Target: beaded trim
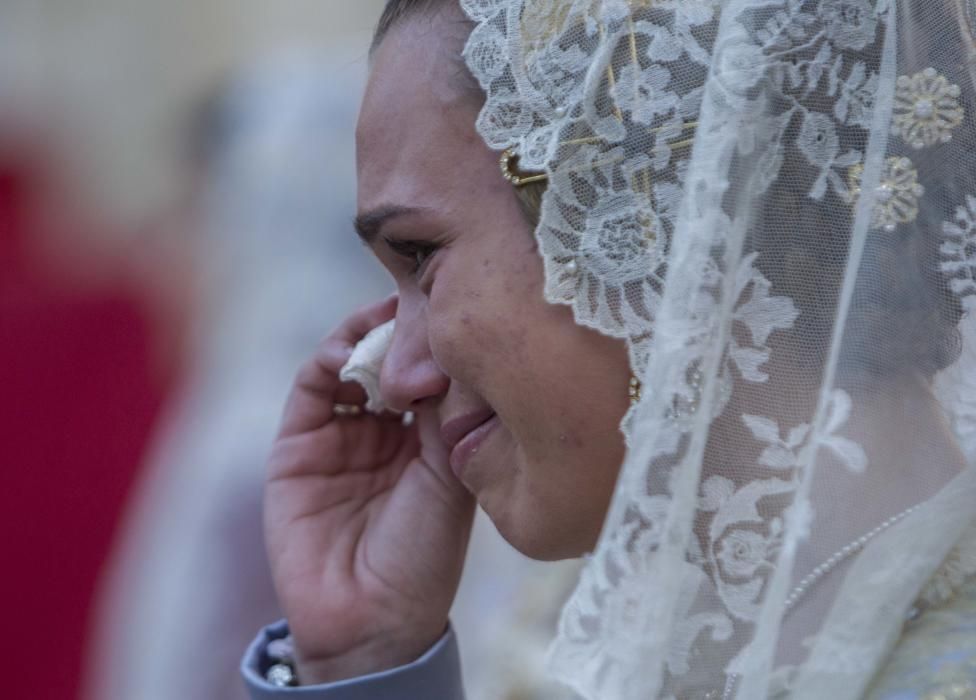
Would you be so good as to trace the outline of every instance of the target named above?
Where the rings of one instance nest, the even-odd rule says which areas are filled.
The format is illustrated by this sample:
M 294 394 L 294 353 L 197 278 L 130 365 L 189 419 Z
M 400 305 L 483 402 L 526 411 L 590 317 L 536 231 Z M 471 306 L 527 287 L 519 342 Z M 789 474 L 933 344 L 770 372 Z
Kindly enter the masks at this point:
M 796 586 L 786 599 L 785 610 L 790 610 L 796 603 L 810 588 L 814 584 L 833 570 L 841 563 L 864 548 L 868 542 L 886 530 L 907 517 L 918 509 L 921 505 L 916 505 L 890 518 L 866 534 L 843 547 L 817 567 Z

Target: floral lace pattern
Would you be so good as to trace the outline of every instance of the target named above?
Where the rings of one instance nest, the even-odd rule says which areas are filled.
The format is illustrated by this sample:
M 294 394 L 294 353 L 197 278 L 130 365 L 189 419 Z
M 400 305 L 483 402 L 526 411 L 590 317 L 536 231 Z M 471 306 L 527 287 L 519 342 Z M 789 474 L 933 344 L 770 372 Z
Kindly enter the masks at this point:
M 874 214 L 872 222 L 874 226 L 889 232 L 895 231 L 899 224 L 915 222 L 919 212 L 919 200 L 924 194 L 924 187 L 918 182 L 918 172 L 910 160 L 903 157 L 892 157 L 887 160 L 882 180 L 875 192 L 875 201 Z M 849 198 L 852 203 L 856 202 L 862 193 L 860 183 L 864 169 L 862 165 L 857 165 L 851 168 L 849 176 L 850 183 Z
M 950 276 L 950 283 L 953 291 L 965 299 L 968 307 L 972 310 L 976 305 L 976 196 L 968 195 L 965 204 L 957 208 L 955 220 L 944 224 L 943 231 L 945 239 L 941 249 L 943 260 L 941 267 L 942 271 Z
M 952 133 L 963 121 L 964 111 L 959 102 L 960 90 L 958 85 L 951 84 L 933 68 L 929 68 L 913 76 L 903 76 L 899 77 L 892 124 L 892 133 L 901 137 L 915 149 L 951 141 Z
M 623 2 L 600 8 L 600 2 L 466 3 L 470 17 L 480 20 L 464 52 L 470 68 L 490 96 L 477 125 L 491 147 L 515 149 L 525 170 L 546 170 L 551 184 L 537 235 L 546 265 L 547 299 L 573 306 L 578 321 L 615 336 L 632 340 L 634 364 L 639 366 L 640 340 L 649 334 L 663 281 L 663 268 L 681 189 L 681 173 L 688 156 L 688 121 L 698 113 L 701 87 L 682 94 L 668 64 L 696 62 L 705 70 L 709 56 L 693 32 L 715 20 L 715 0 L 666 1 L 653 3 L 656 12 L 667 11 L 674 20 L 669 25 L 629 18 L 629 6 Z M 632 59 L 618 70 L 610 67 L 596 85 L 599 95 L 584 96 L 584 91 L 595 87 L 586 81 L 596 54 L 609 46 L 626 47 Z M 646 135 L 647 147 L 640 155 L 611 147 L 629 129 L 639 128 Z
M 524 169 L 544 171 L 549 181 L 536 234 L 546 272 L 546 299 L 572 307 L 577 322 L 629 343 L 632 367 L 645 386 L 641 401 L 624 420 L 630 448 L 600 540 L 563 615 L 549 661 L 556 674 L 586 698 L 764 697 L 771 686 L 789 591 L 831 553 L 810 554 L 811 542 L 830 539 L 832 506 L 817 490 L 825 477 L 849 483 L 872 478 L 885 465 L 872 465 L 854 395 L 840 381 L 851 300 L 872 301 L 858 284 L 875 248 L 907 240 L 933 219 L 928 184 L 936 150 L 955 143 L 966 116 L 962 89 L 935 68 L 919 71 L 898 59 L 898 0 L 463 0 L 476 26 L 464 54 L 488 97 L 477 126 L 490 147 L 518 152 Z M 958 296 L 976 295 L 976 198 L 969 198 L 943 230 L 940 267 Z M 814 664 L 807 670 L 819 679 L 866 684 L 883 650 L 833 630 L 822 657 L 849 660 L 832 672 Z M 809 406 L 783 399 L 795 385 L 783 385 L 784 366 L 797 373 L 797 357 L 813 357 L 815 394 Z M 784 276 L 795 258 L 812 258 L 829 272 Z M 923 585 L 930 552 L 898 561 Z M 864 614 L 881 640 L 897 625 L 867 609 Z M 905 507 L 869 519 L 859 536 Z M 809 340 L 830 339 L 812 351 Z

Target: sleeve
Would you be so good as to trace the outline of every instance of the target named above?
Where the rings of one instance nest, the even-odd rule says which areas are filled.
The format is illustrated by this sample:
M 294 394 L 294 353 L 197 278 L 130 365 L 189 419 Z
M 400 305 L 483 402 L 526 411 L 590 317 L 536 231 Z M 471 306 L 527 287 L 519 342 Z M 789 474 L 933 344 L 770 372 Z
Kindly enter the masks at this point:
M 287 623 L 283 621 L 263 629 L 249 647 L 241 664 L 241 671 L 251 700 L 286 700 L 290 698 L 303 698 L 307 700 L 404 700 L 410 698 L 428 698 L 432 700 L 464 700 L 459 654 L 455 635 L 450 627 L 441 639 L 419 659 L 404 666 L 356 678 L 321 685 L 283 688 L 276 687 L 265 681 L 264 672 L 271 664 L 265 649 L 270 641 L 288 636 Z

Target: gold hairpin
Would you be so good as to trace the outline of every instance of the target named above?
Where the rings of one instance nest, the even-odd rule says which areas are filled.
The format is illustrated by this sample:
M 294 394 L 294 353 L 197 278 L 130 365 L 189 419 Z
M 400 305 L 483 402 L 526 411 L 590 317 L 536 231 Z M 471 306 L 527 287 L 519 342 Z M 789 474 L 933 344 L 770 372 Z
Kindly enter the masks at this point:
M 544 173 L 537 173 L 527 174 L 516 171 L 518 157 L 511 149 L 507 149 L 501 154 L 500 161 L 500 166 L 503 177 L 510 182 L 516 187 L 521 187 L 532 183 L 545 181 L 548 179 L 548 175 Z
M 545 173 L 522 173 L 517 170 L 518 155 L 510 148 L 502 152 L 499 162 L 503 177 L 516 187 L 520 187 L 537 182 L 547 181 L 549 176 Z M 668 126 L 648 129 L 648 133 L 659 133 L 666 130 L 679 134 L 689 130 L 695 131 L 699 125 L 697 121 L 683 122 L 680 127 Z M 571 145 L 578 145 L 603 142 L 603 137 L 592 136 L 562 141 L 558 142 L 560 146 Z M 694 142 L 694 138 L 670 142 L 662 146 L 656 146 L 652 151 L 657 152 L 666 147 L 677 149 L 691 146 Z M 590 164 L 593 167 L 617 162 L 621 159 L 611 159 Z
M 683 122 L 679 127 L 673 125 L 669 125 L 647 129 L 647 134 L 656 134 L 666 131 L 673 131 L 676 135 L 689 130 L 696 130 L 700 122 L 696 121 Z M 606 138 L 599 136 L 589 136 L 561 141 L 557 142 L 559 146 L 570 145 L 577 145 L 606 142 Z M 689 145 L 693 143 L 693 139 L 667 143 L 667 145 L 673 148 Z

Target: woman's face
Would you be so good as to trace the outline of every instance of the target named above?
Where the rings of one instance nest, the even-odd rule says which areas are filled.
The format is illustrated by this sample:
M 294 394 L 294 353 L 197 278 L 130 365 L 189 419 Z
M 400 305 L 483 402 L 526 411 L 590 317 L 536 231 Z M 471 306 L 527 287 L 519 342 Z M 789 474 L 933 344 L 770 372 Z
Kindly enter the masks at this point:
M 360 233 L 396 281 L 399 294 L 396 335 L 382 370 L 381 388 L 388 403 L 402 410 L 435 412 L 456 474 L 475 496 L 506 539 L 527 555 L 546 560 L 577 556 L 595 546 L 625 450 L 618 425 L 628 405 L 629 368 L 623 343 L 576 325 L 569 307 L 549 305 L 543 298 L 543 266 L 530 228 L 510 184 L 501 176 L 498 154 L 488 149 L 473 127 L 480 105 L 461 75 L 459 13 L 447 10 L 434 17 L 410 18 L 390 32 L 376 52 L 357 132 Z

